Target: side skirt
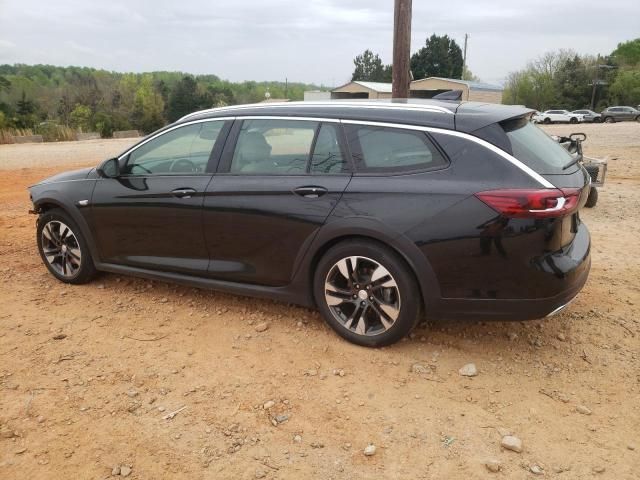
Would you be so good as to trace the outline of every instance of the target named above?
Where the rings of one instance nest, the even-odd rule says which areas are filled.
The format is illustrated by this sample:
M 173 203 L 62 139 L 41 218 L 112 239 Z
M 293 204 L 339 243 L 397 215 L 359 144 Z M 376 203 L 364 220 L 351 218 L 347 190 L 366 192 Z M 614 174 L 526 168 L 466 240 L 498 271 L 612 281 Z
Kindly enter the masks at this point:
M 166 272 L 106 263 L 100 263 L 95 265 L 97 270 L 111 273 L 127 275 L 160 281 L 165 281 L 192 287 L 214 290 L 239 295 L 271 299 L 311 308 L 315 308 L 311 295 L 310 286 L 288 284 L 282 287 L 276 287 L 232 282 L 217 280 L 171 272 Z

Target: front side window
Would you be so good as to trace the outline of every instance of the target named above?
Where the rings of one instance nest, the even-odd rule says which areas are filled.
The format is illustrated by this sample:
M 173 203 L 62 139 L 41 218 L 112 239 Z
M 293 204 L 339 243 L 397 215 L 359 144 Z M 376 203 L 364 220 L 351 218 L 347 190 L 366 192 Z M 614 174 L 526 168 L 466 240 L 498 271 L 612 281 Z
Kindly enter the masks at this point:
M 224 124 L 224 121 L 212 121 L 187 125 L 164 133 L 144 144 L 129 154 L 124 170 L 124 174 L 135 175 L 162 174 L 166 175 L 177 174 L 195 174 L 205 172 L 210 155 L 216 140 Z
M 314 137 L 319 123 L 314 121 L 259 119 L 243 121 L 236 145 L 231 163 L 230 172 L 237 174 L 250 174 L 291 175 L 306 174 Z
M 430 140 L 425 132 L 395 128 L 358 125 L 347 125 L 346 129 L 348 142 L 358 171 L 368 173 L 401 173 L 428 169 L 441 168 L 447 165 L 447 161 Z

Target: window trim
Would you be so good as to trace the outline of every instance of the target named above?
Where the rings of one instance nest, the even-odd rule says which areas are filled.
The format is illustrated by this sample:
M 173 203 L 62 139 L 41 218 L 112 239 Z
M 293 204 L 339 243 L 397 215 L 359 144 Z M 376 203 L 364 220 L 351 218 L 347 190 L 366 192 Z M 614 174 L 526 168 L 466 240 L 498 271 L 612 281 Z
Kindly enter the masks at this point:
M 451 162 L 449 157 L 434 138 L 429 134 L 428 127 L 416 127 L 411 129 L 412 125 L 406 125 L 386 124 L 373 122 L 355 121 L 343 121 L 344 124 L 356 126 L 365 126 L 369 127 L 402 130 L 412 132 L 422 132 L 425 136 L 425 147 L 429 148 L 429 143 L 439 153 L 444 161 L 444 163 L 436 166 L 414 168 L 405 170 L 374 172 L 363 171 L 358 169 L 358 161 L 354 158 L 354 154 L 349 145 L 353 173 L 355 176 L 378 177 L 385 177 L 409 175 L 444 170 L 451 166 Z M 348 145 L 348 140 L 345 139 Z
M 223 125 L 221 130 L 213 145 L 207 164 L 204 171 L 200 173 L 187 172 L 181 173 L 156 173 L 128 174 L 122 173 L 121 177 L 129 178 L 156 177 L 172 177 L 187 176 L 191 177 L 210 176 L 214 173 L 220 158 L 222 147 L 226 141 L 230 130 L 233 118 L 229 117 L 217 117 L 213 118 L 201 119 L 169 126 L 155 133 L 150 135 L 128 149 L 117 157 L 120 166 L 120 170 L 124 171 L 131 154 L 139 148 L 151 141 L 174 130 L 195 124 L 210 122 L 222 121 Z
M 319 176 L 329 176 L 352 175 L 355 170 L 355 166 L 351 154 L 346 137 L 344 127 L 340 121 L 336 126 L 336 131 L 339 149 L 343 158 L 343 162 L 346 169 L 342 172 L 330 173 L 317 172 L 311 171 L 312 163 L 318 136 L 324 124 L 334 124 L 337 122 L 321 122 L 318 126 L 307 165 L 307 175 L 318 177 Z
M 462 138 L 475 143 L 495 153 L 530 177 L 541 185 L 546 188 L 556 188 L 553 184 L 505 150 L 477 136 L 449 128 L 437 127 L 422 125 L 406 124 L 395 122 L 357 120 L 352 120 L 322 117 L 313 117 L 308 120 L 316 120 L 339 123 L 342 127 L 347 124 L 358 124 L 378 126 L 385 126 L 436 133 Z M 233 130 L 237 119 L 254 118 L 266 118 L 289 119 L 304 118 L 293 115 L 287 116 L 254 116 L 247 116 L 215 117 L 197 120 L 192 122 L 226 120 L 231 124 L 231 130 L 225 139 L 223 152 L 218 163 L 217 171 L 221 174 L 226 174 L 220 171 L 220 166 L 224 161 L 224 156 L 233 137 Z M 118 158 L 120 159 L 148 139 L 145 139 L 141 142 L 133 146 Z M 191 122 L 186 122 L 179 125 L 185 125 Z M 440 146 L 436 141 L 435 143 L 439 148 Z M 166 130 L 162 130 L 158 135 Z M 352 158 L 350 154 L 348 158 Z

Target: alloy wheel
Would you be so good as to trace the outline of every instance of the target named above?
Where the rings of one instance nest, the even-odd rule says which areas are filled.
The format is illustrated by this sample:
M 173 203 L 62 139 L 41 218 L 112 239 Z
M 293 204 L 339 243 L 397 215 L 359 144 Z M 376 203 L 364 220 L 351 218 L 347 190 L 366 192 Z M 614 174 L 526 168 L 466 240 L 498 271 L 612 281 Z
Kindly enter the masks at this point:
M 360 335 L 371 336 L 377 335 L 385 332 L 392 327 L 400 315 L 401 303 L 401 298 L 398 284 L 390 272 L 382 265 L 376 261 L 366 257 L 358 256 L 350 256 L 342 259 L 335 263 L 329 271 L 325 280 L 325 299 L 333 316 L 346 329 Z
M 68 225 L 58 220 L 51 220 L 44 225 L 41 234 L 41 243 L 43 255 L 53 270 L 60 275 L 66 278 L 70 278 L 76 275 L 81 266 L 82 256 L 80 245 L 76 236 Z

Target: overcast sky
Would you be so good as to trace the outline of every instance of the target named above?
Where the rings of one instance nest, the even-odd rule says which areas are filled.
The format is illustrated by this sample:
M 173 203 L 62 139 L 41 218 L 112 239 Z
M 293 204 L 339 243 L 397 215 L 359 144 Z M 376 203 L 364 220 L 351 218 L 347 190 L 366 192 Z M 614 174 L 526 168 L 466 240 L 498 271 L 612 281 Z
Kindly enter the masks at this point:
M 36 63 L 89 66 L 119 71 L 177 70 L 194 73 L 212 73 L 229 80 L 288 80 L 338 85 L 350 80 L 353 57 L 368 48 L 380 54 L 385 63 L 391 63 L 393 19 L 393 0 L 106 0 L 0 0 L 0 63 Z M 413 0 L 412 53 L 423 45 L 426 37 L 434 33 L 451 35 L 462 46 L 465 33 L 469 33 L 468 64 L 471 71 L 487 82 L 500 83 L 509 72 L 521 68 L 530 60 L 549 50 L 571 48 L 580 53 L 607 54 L 620 42 L 640 36 L 640 0 L 457 0 L 439 1 Z

